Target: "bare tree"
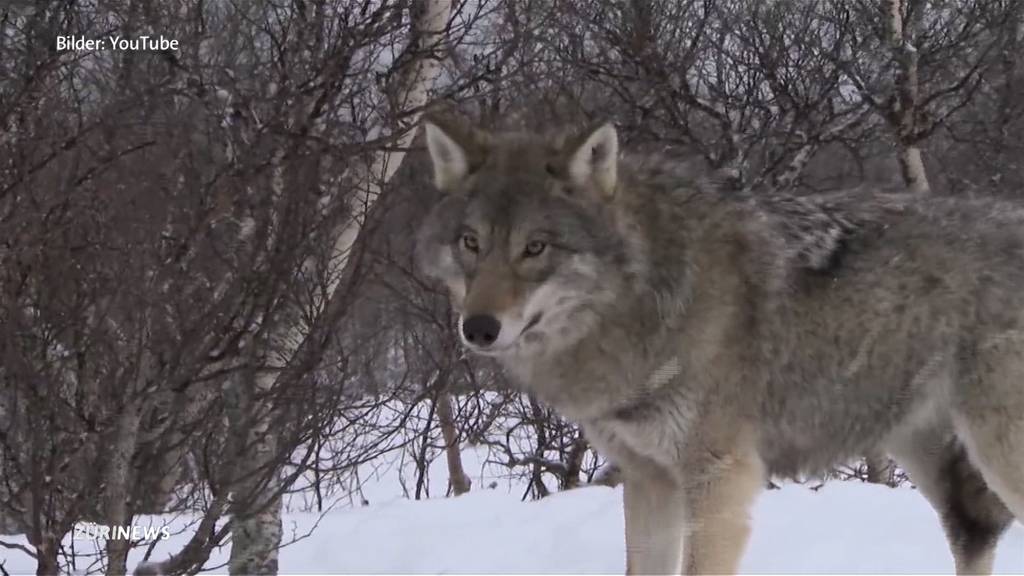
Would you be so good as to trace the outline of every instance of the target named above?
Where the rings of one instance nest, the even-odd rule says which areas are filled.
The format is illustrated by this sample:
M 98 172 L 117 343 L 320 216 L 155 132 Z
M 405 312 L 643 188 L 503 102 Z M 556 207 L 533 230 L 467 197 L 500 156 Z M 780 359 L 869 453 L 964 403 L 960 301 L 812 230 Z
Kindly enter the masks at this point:
M 828 14 L 845 29 L 847 42 L 839 62 L 847 80 L 885 123 L 895 142 L 901 175 L 908 188 L 921 194 L 931 189 L 920 144 L 971 102 L 982 82 L 990 51 L 998 40 L 993 28 L 1006 14 L 1010 4 L 999 0 L 975 0 L 951 3 L 926 0 L 905 0 L 851 1 L 839 0 L 829 4 Z
M 731 175 L 739 187 L 754 187 L 767 183 L 784 186 L 793 185 L 818 149 L 843 138 L 856 138 L 864 123 L 866 108 L 861 100 L 839 89 L 842 72 L 834 61 L 843 44 L 845 31 L 818 17 L 814 4 L 795 2 L 718 2 L 693 0 L 685 2 L 563 3 L 555 13 L 555 44 L 561 65 L 557 76 L 582 85 L 586 94 L 577 101 L 586 116 L 616 116 L 625 134 L 637 143 L 674 146 L 700 154 L 709 165 Z
M 0 185 L 3 327 L 0 408 L 5 415 L 0 438 L 3 516 L 28 533 L 42 574 L 58 571 L 61 541 L 74 523 L 86 519 L 126 527 L 138 513 L 199 505 L 206 514 L 191 544 L 162 568 L 184 572 L 194 570 L 233 531 L 234 570 L 267 572 L 275 570 L 280 496 L 308 467 L 310 436 L 338 411 L 311 406 L 316 400 L 340 401 L 315 389 L 313 379 L 356 283 L 359 232 L 374 201 L 399 166 L 454 30 L 472 26 L 474 11 L 439 1 L 414 4 L 310 2 L 276 10 L 259 2 L 214 7 L 193 1 L 159 6 L 128 2 L 97 8 L 76 5 L 3 9 L 3 42 L 17 58 L 2 82 L 5 164 Z M 182 51 L 162 53 L 94 52 L 83 55 L 55 50 L 58 35 L 97 37 L 111 30 L 128 35 L 149 27 L 181 40 Z M 102 561 L 105 573 L 124 573 L 131 540 L 108 539 Z M 183 482 L 199 486 L 190 502 L 167 500 Z M 212 528 L 224 513 L 231 515 L 228 530 Z
M 348 201 L 349 217 L 329 235 L 335 238 L 328 262 L 319 264 L 331 275 L 320 294 L 315 294 L 312 302 L 314 318 L 321 319 L 339 293 L 339 285 L 368 212 L 402 162 L 404 150 L 411 142 L 418 116 L 427 102 L 428 94 L 439 72 L 437 51 L 444 39 L 452 6 L 448 0 L 425 0 L 416 6 L 410 16 L 412 29 L 408 45 L 395 64 L 395 89 L 387 96 L 392 99 L 392 113 L 399 123 L 390 136 L 397 150 L 385 150 L 374 153 L 367 164 L 357 164 L 346 177 L 355 182 L 356 195 Z M 270 432 L 272 419 L 269 412 L 260 415 L 255 398 L 273 389 L 280 375 L 294 369 L 289 365 L 306 360 L 298 352 L 318 335 L 312 331 L 304 333 L 298 315 L 276 327 L 276 333 L 270 335 L 272 356 L 267 358 L 267 364 L 251 384 L 242 384 L 243 406 L 248 405 L 245 445 L 250 447 L 249 457 L 243 460 L 258 468 L 264 467 L 275 461 L 277 450 Z M 257 499 L 266 501 L 252 508 L 251 498 L 244 498 L 245 506 L 235 508 L 231 568 L 232 573 L 277 573 L 277 550 L 280 544 L 280 503 L 275 480 L 245 487 L 247 494 L 268 493 L 273 496 Z M 375 125 L 370 128 L 380 137 L 390 131 L 385 126 Z M 275 185 L 277 194 L 283 194 L 287 183 L 281 179 Z M 297 11 L 298 24 L 304 24 L 303 11 Z M 382 114 L 379 122 L 391 124 L 387 116 Z

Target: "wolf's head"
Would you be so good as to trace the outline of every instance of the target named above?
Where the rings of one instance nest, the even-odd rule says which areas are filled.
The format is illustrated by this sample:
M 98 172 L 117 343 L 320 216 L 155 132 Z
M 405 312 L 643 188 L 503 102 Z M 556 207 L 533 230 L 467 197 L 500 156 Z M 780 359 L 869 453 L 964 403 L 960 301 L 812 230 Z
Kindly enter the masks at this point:
M 417 238 L 418 263 L 427 274 L 446 283 L 459 316 L 459 334 L 465 345 L 475 352 L 507 359 L 562 349 L 587 335 L 621 286 L 626 247 L 612 208 L 617 189 L 618 147 L 616 130 L 608 123 L 571 137 L 545 137 L 522 134 L 491 135 L 438 120 L 425 121 L 426 140 L 433 166 L 435 184 L 445 195 L 427 218 Z

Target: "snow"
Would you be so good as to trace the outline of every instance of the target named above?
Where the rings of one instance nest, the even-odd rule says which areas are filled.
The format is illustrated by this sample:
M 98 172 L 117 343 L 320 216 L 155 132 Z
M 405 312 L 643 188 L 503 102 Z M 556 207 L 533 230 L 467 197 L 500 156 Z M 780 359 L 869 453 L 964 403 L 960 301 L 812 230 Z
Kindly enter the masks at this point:
M 282 551 L 282 565 L 287 569 L 305 572 L 408 573 L 622 573 L 624 569 L 623 523 L 621 509 L 621 489 L 590 487 L 557 494 L 538 502 L 520 502 L 517 496 L 493 490 L 471 493 L 458 498 L 418 502 L 396 501 L 380 506 L 335 512 L 310 541 Z M 868 484 L 832 482 L 817 492 L 792 484 L 763 494 L 753 512 L 753 532 L 741 566 L 741 572 L 768 574 L 818 573 L 953 573 L 953 563 L 935 513 L 918 493 L 910 488 L 893 489 Z M 1024 527 L 1017 523 L 1003 539 L 996 553 L 995 572 L 1009 574 L 1024 574 Z
M 523 486 L 506 482 L 487 490 L 494 477 L 482 477 L 475 456 L 469 456 L 467 470 L 474 476 L 474 491 L 458 498 L 435 498 L 419 501 L 400 498 L 394 470 L 383 472 L 363 492 L 371 505 L 337 508 L 326 513 L 292 512 L 285 513 L 285 540 L 298 540 L 281 550 L 281 573 L 292 573 L 620 573 L 624 571 L 623 521 L 621 507 L 621 488 L 589 487 L 558 493 L 537 502 L 520 502 Z M 935 512 L 914 489 L 832 481 L 816 492 L 797 484 L 762 493 L 752 512 L 753 532 L 741 565 L 742 572 L 768 574 L 837 573 L 953 573 L 953 563 Z M 1002 539 L 996 553 L 995 572 L 1005 574 L 1024 574 L 1024 526 L 1017 522 Z M 36 565 L 21 552 L 0 549 L 10 574 L 33 573 Z M 188 537 L 187 531 L 157 545 L 154 560 L 180 548 Z M 443 464 L 432 467 L 431 494 L 444 494 Z M 222 566 L 206 573 L 226 573 L 227 548 L 216 552 L 207 567 Z M 132 566 L 142 558 L 143 550 L 134 550 L 130 560 Z M 24 539 L 3 537 L 8 542 L 24 543 Z M 171 527 L 182 527 L 183 520 L 175 519 Z

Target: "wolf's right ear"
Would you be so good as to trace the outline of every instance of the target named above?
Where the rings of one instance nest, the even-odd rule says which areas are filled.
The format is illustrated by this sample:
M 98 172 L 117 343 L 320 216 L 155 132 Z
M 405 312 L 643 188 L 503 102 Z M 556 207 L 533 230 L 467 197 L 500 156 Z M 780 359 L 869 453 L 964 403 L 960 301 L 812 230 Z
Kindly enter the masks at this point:
M 432 161 L 434 173 L 434 181 L 437 188 L 442 191 L 450 191 L 470 173 L 479 144 L 475 140 L 473 135 L 458 128 L 446 122 L 428 118 L 423 121 L 428 150 Z
M 585 132 L 572 147 L 568 162 L 568 170 L 571 178 L 580 183 L 593 182 L 605 197 L 613 196 L 617 183 L 618 143 L 617 133 L 613 124 L 607 122 Z

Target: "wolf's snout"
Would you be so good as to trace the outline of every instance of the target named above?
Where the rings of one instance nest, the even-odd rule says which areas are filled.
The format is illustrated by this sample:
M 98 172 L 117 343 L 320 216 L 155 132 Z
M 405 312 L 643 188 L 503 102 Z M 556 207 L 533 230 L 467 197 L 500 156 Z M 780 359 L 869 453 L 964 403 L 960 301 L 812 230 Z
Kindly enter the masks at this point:
M 480 314 L 469 317 L 465 320 L 462 327 L 463 335 L 467 342 L 475 346 L 482 347 L 487 347 L 494 343 L 497 339 L 500 332 L 501 326 L 500 322 L 493 316 L 485 314 Z

